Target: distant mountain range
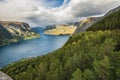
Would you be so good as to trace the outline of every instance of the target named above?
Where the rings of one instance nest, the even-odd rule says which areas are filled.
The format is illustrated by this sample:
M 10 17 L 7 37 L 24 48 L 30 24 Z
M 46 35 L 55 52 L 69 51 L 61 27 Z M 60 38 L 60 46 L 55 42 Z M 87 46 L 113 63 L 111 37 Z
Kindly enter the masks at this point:
M 72 34 L 77 34 L 77 33 L 86 31 L 87 28 L 90 27 L 93 24 L 102 18 L 101 17 L 90 17 L 85 19 L 86 19 L 79 22 L 66 23 L 66 24 L 50 25 L 46 27 L 44 32 L 45 34 L 54 34 L 54 35 L 58 35 L 58 34 L 69 34 L 65 32 L 69 32 L 70 35 L 72 35 Z M 65 27 L 69 27 L 67 29 L 61 28 L 60 27 L 63 27 L 63 25 L 65 25 Z M 72 25 L 73 28 L 72 28 L 72 31 L 70 31 L 71 29 L 70 29 Z M 54 32 L 56 30 L 57 32 Z M 58 29 L 57 27 L 59 27 Z M 59 33 L 56 33 L 59 32 Z M 58 26 L 59 25 L 59 26 Z M 63 29 L 64 29 L 64 30 Z
M 47 26 L 45 30 L 44 28 L 44 34 L 53 35 L 69 35 L 73 34 L 77 27 L 73 25 L 65 24 L 59 24 L 61 25 L 57 25 Z
M 117 30 L 118 29 L 119 31 L 120 27 L 120 19 L 119 21 L 120 15 L 119 17 L 120 13 L 120 7 L 118 7 L 116 8 L 111 10 L 105 15 L 100 19 L 102 20 L 100 20 L 95 23 L 90 27 L 86 30 L 89 31 L 105 30 Z M 113 15 L 113 13 L 114 13 L 114 14 Z
M 2 46 L 15 42 L 17 42 L 21 40 L 25 40 L 35 38 L 37 38 L 41 36 L 37 33 L 33 31 L 32 30 L 27 23 L 21 22 L 17 22 L 13 21 L 15 22 L 11 21 L 0 21 L 0 46 Z
M 89 17 L 79 22 L 67 23 L 66 22 L 66 27 L 72 26 L 77 28 L 75 29 L 77 30 L 72 30 L 75 32 L 70 32 L 70 34 L 77 34 L 77 33 L 86 31 L 87 29 L 88 28 L 95 23 L 100 20 L 107 16 L 108 16 L 113 13 L 119 10 L 120 10 L 120 6 L 116 8 L 111 10 L 104 15 L 105 16 L 97 17 Z M 54 28 L 55 29 L 59 31 L 63 29 L 62 28 L 60 29 L 61 28 L 57 29 L 57 25 L 50 25 L 52 26 L 47 26 L 45 30 L 45 33 L 49 34 L 52 34 L 54 32 Z M 65 29 L 67 30 L 63 30 L 65 31 L 60 33 L 63 34 L 61 33 L 65 34 L 66 31 L 69 31 L 69 29 Z M 59 24 L 59 26 L 62 26 L 64 24 Z M 49 32 L 50 31 L 52 32 Z M 48 32 L 49 33 L 47 33 L 47 32 Z M 55 33 L 54 34 L 55 36 Z

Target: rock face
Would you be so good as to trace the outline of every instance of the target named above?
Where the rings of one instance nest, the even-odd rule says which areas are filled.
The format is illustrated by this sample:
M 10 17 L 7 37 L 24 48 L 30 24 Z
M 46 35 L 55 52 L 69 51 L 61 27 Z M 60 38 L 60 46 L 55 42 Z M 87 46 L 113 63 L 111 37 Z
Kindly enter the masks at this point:
M 118 7 L 107 12 L 104 16 L 100 17 L 91 17 L 81 21 L 77 27 L 76 32 L 75 30 L 74 34 L 78 34 L 77 33 L 86 31 L 87 27 L 88 28 L 98 21 L 99 21 L 104 18 L 115 12 L 119 11 L 120 10 L 120 6 L 118 6 Z
M 47 26 L 44 32 L 44 34 L 53 35 L 69 35 L 73 34 L 76 29 L 76 26 L 66 24 L 63 24 L 59 25 Z
M 9 76 L 4 73 L 0 71 L 0 80 L 13 80 L 13 79 L 9 77 Z
M 120 6 L 116 8 L 111 10 L 104 15 L 105 16 L 99 17 L 92 17 L 86 18 L 86 19 L 79 22 L 75 22 L 67 24 L 67 26 L 65 26 L 70 28 L 67 28 L 65 29 L 61 27 L 60 29 L 60 26 L 63 26 L 61 25 L 60 24 L 58 28 L 58 25 L 48 26 L 46 28 L 44 33 L 47 34 L 52 34 L 57 35 L 62 34 L 66 34 L 66 32 L 69 32 L 69 34 L 77 34 L 77 33 L 86 31 L 87 29 L 88 28 L 98 21 L 106 17 L 107 16 L 108 16 L 113 13 L 119 10 L 120 10 Z M 76 27 L 71 29 L 69 29 L 72 27 L 68 27 L 71 26 Z
M 14 42 L 18 42 L 18 41 L 30 39 L 34 38 L 38 38 L 41 36 L 39 34 L 31 30 L 31 29 L 27 23 L 22 22 L 18 22 L 4 21 L 0 21 L 0 46 L 3 46 Z
M 86 31 L 86 29 L 101 19 L 103 17 L 88 17 L 90 18 L 86 18 L 86 19 L 79 22 L 79 25 L 78 25 L 76 30 L 75 30 L 74 34 L 78 34 L 77 33 Z
M 85 30 L 99 20 L 103 18 L 101 17 L 88 17 L 90 18 L 86 18 L 86 19 L 79 22 L 67 23 L 69 24 L 63 25 L 61 24 L 57 25 L 47 26 L 44 32 L 46 34 L 52 35 L 56 35 L 65 34 L 63 35 L 67 34 L 71 34 L 69 35 L 74 34 L 78 34 L 76 33 L 87 31 Z
M 67 23 L 69 24 L 63 25 L 59 25 L 47 26 L 44 32 L 45 34 L 49 34 L 52 35 L 50 34 L 54 35 L 67 34 L 76 34 L 80 32 L 83 32 L 89 27 L 96 22 L 102 18 L 100 17 L 90 17 L 86 19 L 79 22 Z

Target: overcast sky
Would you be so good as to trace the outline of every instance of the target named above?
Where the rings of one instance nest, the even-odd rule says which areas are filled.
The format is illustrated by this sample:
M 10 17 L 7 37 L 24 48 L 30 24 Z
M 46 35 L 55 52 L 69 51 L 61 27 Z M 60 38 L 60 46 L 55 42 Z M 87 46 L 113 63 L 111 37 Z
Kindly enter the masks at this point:
M 101 15 L 107 12 L 107 11 L 120 5 L 120 0 L 0 0 L 0 20 L 3 21 L 7 20 L 8 21 L 20 21 L 29 23 L 32 26 L 41 26 L 53 24 L 64 23 L 68 22 L 77 21 L 83 19 L 85 17 L 100 15 Z

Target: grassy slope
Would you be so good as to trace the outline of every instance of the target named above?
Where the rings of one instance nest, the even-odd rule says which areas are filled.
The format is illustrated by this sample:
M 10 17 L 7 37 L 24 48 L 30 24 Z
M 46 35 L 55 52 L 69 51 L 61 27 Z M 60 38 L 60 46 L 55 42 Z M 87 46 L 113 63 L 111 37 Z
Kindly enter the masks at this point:
M 72 26 L 66 26 L 60 25 L 56 27 L 56 28 L 44 31 L 44 34 L 55 35 L 62 35 L 63 34 L 64 35 L 69 34 L 69 35 L 73 34 L 76 29 L 76 27 Z

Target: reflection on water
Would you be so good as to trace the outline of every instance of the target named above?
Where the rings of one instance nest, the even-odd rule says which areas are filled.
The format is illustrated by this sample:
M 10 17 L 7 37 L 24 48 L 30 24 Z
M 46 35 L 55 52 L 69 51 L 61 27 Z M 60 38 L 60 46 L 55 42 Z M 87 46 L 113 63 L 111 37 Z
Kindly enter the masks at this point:
M 41 37 L 40 39 L 36 39 L 25 41 L 23 41 L 16 43 L 3 47 L 0 48 L 0 67 L 2 67 L 15 61 L 17 61 L 23 58 L 35 57 L 38 56 L 45 54 L 49 52 L 51 52 L 63 46 L 67 40 L 68 40 L 69 36 L 53 36 L 45 35 L 41 33 Z

